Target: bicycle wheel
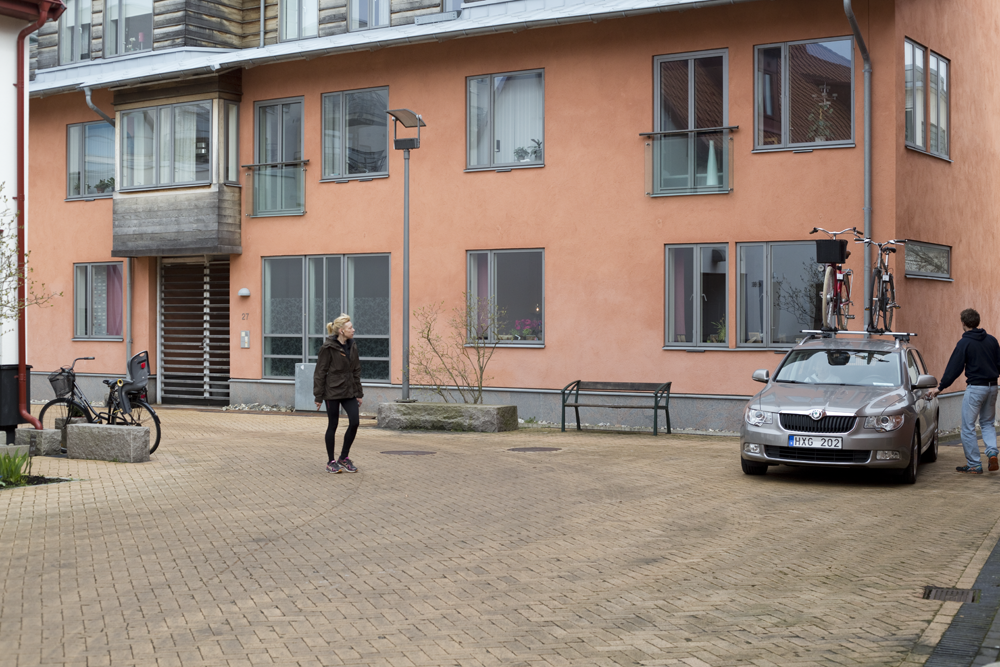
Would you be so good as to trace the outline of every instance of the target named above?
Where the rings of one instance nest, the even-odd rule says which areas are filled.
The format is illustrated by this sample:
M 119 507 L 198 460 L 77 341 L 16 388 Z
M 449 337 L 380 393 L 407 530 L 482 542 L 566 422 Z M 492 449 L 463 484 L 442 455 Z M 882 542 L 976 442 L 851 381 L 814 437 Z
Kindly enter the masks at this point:
M 850 318 L 849 313 L 851 302 L 851 281 L 852 275 L 850 271 L 844 271 L 842 275 L 842 281 L 839 288 L 839 292 L 837 316 L 837 328 L 841 330 L 847 330 Z
M 81 404 L 70 398 L 57 398 L 45 404 L 39 415 L 39 419 L 44 429 L 54 429 L 62 431 L 61 438 L 61 449 L 65 454 L 66 448 L 66 427 L 71 423 L 92 423 L 93 419 L 90 412 Z
M 883 275 L 881 283 L 883 287 L 881 291 L 881 299 L 879 307 L 883 325 L 884 331 L 892 331 L 892 327 L 894 312 L 896 308 L 894 289 L 894 282 L 892 273 L 887 273 Z
M 131 413 L 124 413 L 117 410 L 112 416 L 112 423 L 122 425 L 148 427 L 150 431 L 150 454 L 154 453 L 160 444 L 161 434 L 160 422 L 154 410 L 144 401 L 140 399 L 130 399 L 131 405 Z
M 868 331 L 875 332 L 879 330 L 880 311 L 882 283 L 882 270 L 877 268 L 872 271 L 872 281 L 870 299 L 867 305 L 868 315 Z
M 821 295 L 822 301 L 822 317 L 821 328 L 826 329 L 833 329 L 837 328 L 836 280 L 835 270 L 831 266 L 827 265 L 825 269 L 823 287 Z

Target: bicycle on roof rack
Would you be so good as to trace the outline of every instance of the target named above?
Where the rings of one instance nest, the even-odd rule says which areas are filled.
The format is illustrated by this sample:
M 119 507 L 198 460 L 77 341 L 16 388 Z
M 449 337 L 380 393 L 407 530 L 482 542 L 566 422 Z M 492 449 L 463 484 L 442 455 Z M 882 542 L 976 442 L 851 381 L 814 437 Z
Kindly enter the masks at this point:
M 847 330 L 848 321 L 855 318 L 849 312 L 852 303 L 851 298 L 852 270 L 843 268 L 843 264 L 850 255 L 846 240 L 836 238 L 840 235 L 851 233 L 856 240 L 862 238 L 855 226 L 836 232 L 814 227 L 810 233 L 825 232 L 831 239 L 818 240 L 816 244 L 817 262 L 825 265 L 824 280 L 822 294 L 822 328 L 829 330 Z
M 889 255 L 896 252 L 896 246 L 906 244 L 906 239 L 893 239 L 881 243 L 872 241 L 870 238 L 856 239 L 855 243 L 862 243 L 867 247 L 874 244 L 878 249 L 878 255 L 872 267 L 872 290 L 869 300 L 868 308 L 870 315 L 870 321 L 867 330 L 873 333 L 882 333 L 891 332 L 894 311 L 900 307 L 895 301 L 894 281 L 892 272 L 888 264 Z
M 63 454 L 65 451 L 65 429 L 72 423 L 100 423 L 114 425 L 142 426 L 150 428 L 150 454 L 155 452 L 160 442 L 161 432 L 159 419 L 147 400 L 147 382 L 150 373 L 149 369 L 148 352 L 144 351 L 133 356 L 129 362 L 126 377 L 103 381 L 109 391 L 106 403 L 107 412 L 99 412 L 94 409 L 86 395 L 77 383 L 74 369 L 77 362 L 83 360 L 94 360 L 94 356 L 77 358 L 70 367 L 63 367 L 47 376 L 57 397 L 44 405 L 39 415 L 39 420 L 45 429 L 56 429 L 62 431 Z

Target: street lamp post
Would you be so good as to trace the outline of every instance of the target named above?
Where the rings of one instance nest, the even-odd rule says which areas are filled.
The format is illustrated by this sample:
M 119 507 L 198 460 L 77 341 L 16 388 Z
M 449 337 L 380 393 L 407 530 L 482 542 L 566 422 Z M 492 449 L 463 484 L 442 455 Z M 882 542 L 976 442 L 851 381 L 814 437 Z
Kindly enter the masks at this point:
M 410 311 L 409 302 L 409 172 L 410 150 L 420 148 L 420 128 L 426 126 L 420 115 L 408 109 L 394 109 L 386 111 L 393 119 L 394 149 L 404 151 L 404 196 L 403 283 L 402 356 L 403 360 L 402 383 L 402 393 L 399 402 L 415 402 L 409 395 L 409 318 Z M 417 128 L 417 137 L 397 138 L 397 123 L 401 123 L 406 128 Z

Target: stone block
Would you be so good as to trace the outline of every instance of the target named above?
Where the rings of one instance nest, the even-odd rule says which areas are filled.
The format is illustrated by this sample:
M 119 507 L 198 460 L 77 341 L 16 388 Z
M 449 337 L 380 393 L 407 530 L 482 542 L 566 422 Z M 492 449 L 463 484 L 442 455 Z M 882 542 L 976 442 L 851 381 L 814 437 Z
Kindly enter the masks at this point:
M 60 430 L 53 429 L 39 430 L 32 428 L 22 428 L 15 431 L 15 445 L 22 445 L 30 447 L 31 456 L 55 456 L 62 453 L 63 445 L 62 440 L 64 433 Z
M 0 445 L 0 456 L 8 455 L 11 456 L 21 456 L 26 452 L 30 450 L 27 445 L 16 444 L 14 445 Z
M 149 460 L 150 436 L 149 428 L 143 427 L 97 424 L 88 424 L 70 424 L 66 430 L 66 446 L 68 458 L 112 461 L 121 462 L 143 462 Z
M 391 402 L 379 404 L 377 416 L 378 427 L 396 430 L 440 430 L 453 431 L 496 432 L 516 430 L 518 426 L 517 407 L 512 405 L 488 405 L 418 402 L 410 403 L 401 403 Z

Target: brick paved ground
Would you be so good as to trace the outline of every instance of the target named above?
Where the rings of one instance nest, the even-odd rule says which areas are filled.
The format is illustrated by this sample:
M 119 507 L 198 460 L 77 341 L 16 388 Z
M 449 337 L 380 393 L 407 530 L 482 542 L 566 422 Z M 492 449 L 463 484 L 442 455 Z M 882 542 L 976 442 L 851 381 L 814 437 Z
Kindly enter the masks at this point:
M 35 473 L 75 478 L 69 483 L 0 491 L 0 664 L 97 666 L 340 665 L 432 666 L 665 665 L 921 665 L 959 605 L 921 600 L 923 585 L 970 585 L 1000 533 L 1000 475 L 967 478 L 949 471 L 962 460 L 960 447 L 943 447 L 940 462 L 922 467 L 917 486 L 899 486 L 876 475 L 782 469 L 756 479 L 741 474 L 733 439 L 532 430 L 500 435 L 384 432 L 363 427 L 352 456 L 362 471 L 354 476 L 324 473 L 323 417 L 163 410 L 163 444 L 150 463 L 128 464 L 35 458 Z M 562 448 L 556 453 L 514 454 L 508 448 L 539 445 Z M 384 450 L 433 450 L 435 456 L 388 456 Z

